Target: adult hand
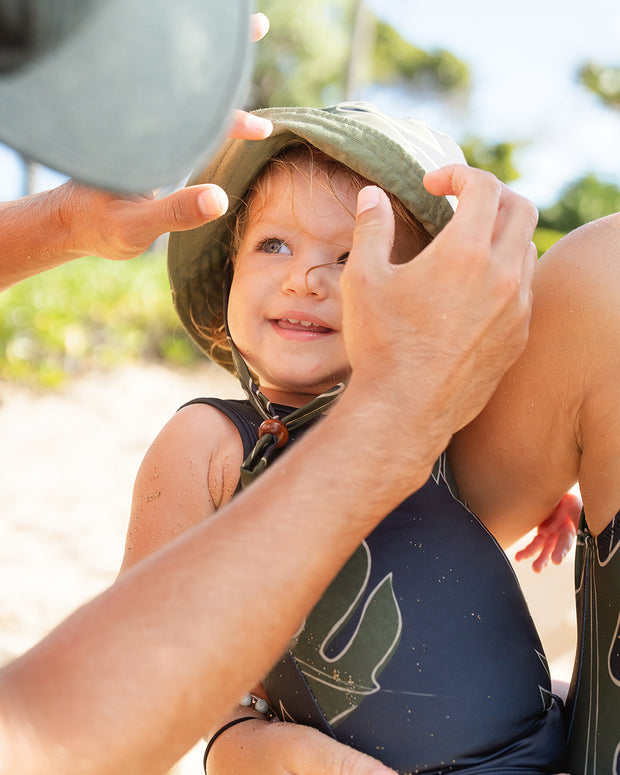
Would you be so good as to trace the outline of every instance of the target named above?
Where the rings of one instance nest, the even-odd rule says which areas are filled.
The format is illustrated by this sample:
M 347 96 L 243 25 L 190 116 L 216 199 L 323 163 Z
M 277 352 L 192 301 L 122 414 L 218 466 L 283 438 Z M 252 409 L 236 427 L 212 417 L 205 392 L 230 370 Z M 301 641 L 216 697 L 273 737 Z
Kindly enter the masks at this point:
M 222 189 L 214 185 L 203 185 L 184 188 L 158 200 L 152 192 L 143 196 L 126 196 L 87 188 L 72 181 L 66 184 L 61 204 L 63 208 L 61 219 L 65 224 L 74 222 L 81 227 L 69 235 L 70 239 L 68 246 L 76 255 L 93 255 L 114 260 L 126 260 L 142 254 L 157 237 L 164 233 L 196 228 L 225 214 L 229 201 Z M 240 110 L 236 110 L 228 134 L 232 137 L 250 140 L 259 140 L 269 136 L 273 128 L 270 120 Z M 269 30 L 269 20 L 263 13 L 252 14 L 252 34 L 255 41 L 260 40 Z
M 256 116 L 241 110 L 237 110 L 234 114 L 232 125 L 228 133 L 230 137 L 252 140 L 263 139 L 271 134 L 272 128 L 271 122 L 267 119 Z M 254 42 L 262 39 L 267 33 L 269 29 L 269 19 L 262 13 L 257 13 L 252 15 L 252 35 Z
M 530 202 L 510 191 L 491 174 L 461 165 L 452 165 L 428 174 L 424 184 L 433 195 L 454 195 L 460 200 L 455 215 L 441 233 L 413 261 L 398 266 L 389 262 L 395 224 L 387 197 L 379 188 L 369 187 L 360 191 L 353 247 L 342 277 L 344 339 L 353 370 L 350 389 L 359 383 L 369 395 L 380 390 L 385 397 L 397 385 L 402 396 L 402 384 L 410 384 L 411 404 L 405 416 L 402 405 L 393 407 L 395 418 L 416 423 L 422 436 L 420 448 L 442 453 L 454 432 L 469 422 L 484 407 L 505 371 L 522 352 L 527 341 L 531 304 L 531 284 L 537 253 L 531 241 L 538 216 Z M 390 432 L 390 418 L 386 417 L 386 432 Z M 384 397 L 380 409 L 386 410 Z
M 79 257 L 93 255 L 114 260 L 126 260 L 142 254 L 160 234 L 195 228 L 222 215 L 228 208 L 227 196 L 218 186 L 204 185 L 184 188 L 158 200 L 152 193 L 141 196 L 127 196 L 97 190 L 69 181 L 58 188 L 11 202 L 0 203 L 0 232 L 2 236 L 0 256 L 0 291 L 33 275 Z M 231 136 L 252 140 L 267 137 L 272 131 L 271 121 L 237 110 L 229 128 Z M 253 19 L 253 36 L 256 41 L 268 32 L 269 22 L 263 14 L 254 14 Z
M 248 722 L 231 727 L 214 744 L 208 756 L 207 772 L 211 775 L 230 775 L 237 772 L 250 772 L 254 775 L 395 775 L 394 771 L 372 758 L 336 741 L 330 737 L 310 727 L 289 723 L 269 723 L 258 719 L 255 724 Z
M 219 217 L 227 210 L 228 200 L 224 191 L 217 186 L 208 184 L 183 188 L 161 199 L 156 199 L 154 194 L 135 196 L 117 194 L 81 185 L 74 181 L 69 181 L 51 193 L 56 201 L 57 222 L 52 222 L 49 230 L 64 231 L 67 236 L 63 251 L 71 258 L 92 255 L 112 260 L 127 260 L 144 253 L 156 238 L 166 232 L 196 228 L 209 221 Z

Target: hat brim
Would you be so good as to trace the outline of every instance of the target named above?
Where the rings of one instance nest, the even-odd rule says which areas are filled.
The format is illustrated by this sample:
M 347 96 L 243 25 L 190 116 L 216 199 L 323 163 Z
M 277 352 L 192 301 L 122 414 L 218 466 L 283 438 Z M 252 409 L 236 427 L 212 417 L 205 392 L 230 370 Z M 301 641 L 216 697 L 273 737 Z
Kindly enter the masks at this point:
M 94 7 L 90 16 L 62 44 L 37 58 L 34 62 L 0 78 L 0 139 L 26 156 L 88 184 L 123 192 L 144 192 L 181 181 L 195 165 L 203 163 L 220 144 L 231 121 L 233 107 L 242 103 L 251 69 L 250 20 L 252 5 L 250 0 L 174 0 L 106 0 Z
M 220 185 L 228 194 L 230 205 L 227 215 L 195 230 L 171 234 L 168 249 L 168 268 L 175 307 L 185 328 L 201 349 L 205 350 L 205 342 L 196 323 L 198 318 L 203 325 L 222 317 L 225 269 L 230 252 L 232 229 L 240 203 L 260 170 L 288 143 L 304 140 L 396 196 L 434 237 L 447 224 L 454 212 L 453 200 L 428 194 L 422 181 L 426 172 L 451 163 L 466 163 L 461 149 L 451 138 L 421 122 L 409 119 L 392 119 L 365 103 L 345 103 L 328 109 L 306 108 L 273 108 L 255 112 L 272 120 L 274 128 L 270 137 L 261 141 L 229 140 L 205 169 L 192 176 L 188 184 L 211 182 Z M 232 361 L 223 353 L 222 365 L 233 371 Z

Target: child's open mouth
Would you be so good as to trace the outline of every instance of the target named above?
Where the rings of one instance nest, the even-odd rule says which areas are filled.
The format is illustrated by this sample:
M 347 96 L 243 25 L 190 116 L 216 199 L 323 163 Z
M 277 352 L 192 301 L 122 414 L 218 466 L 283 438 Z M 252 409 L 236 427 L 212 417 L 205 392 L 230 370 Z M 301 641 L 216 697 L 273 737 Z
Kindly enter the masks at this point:
M 333 329 L 319 325 L 307 320 L 298 320 L 290 318 L 284 318 L 282 319 L 276 319 L 272 321 L 278 328 L 289 331 L 297 331 L 309 333 L 331 333 Z

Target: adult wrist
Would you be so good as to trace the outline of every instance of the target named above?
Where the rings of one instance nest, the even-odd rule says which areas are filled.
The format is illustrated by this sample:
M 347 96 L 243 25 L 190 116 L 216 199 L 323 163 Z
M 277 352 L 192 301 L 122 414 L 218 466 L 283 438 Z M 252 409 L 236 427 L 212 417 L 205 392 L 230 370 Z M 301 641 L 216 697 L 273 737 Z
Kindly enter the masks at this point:
M 354 424 L 363 450 L 373 458 L 372 449 L 379 447 L 388 450 L 375 458 L 378 463 L 388 465 L 396 470 L 390 472 L 391 482 L 385 483 L 392 486 L 394 476 L 404 476 L 413 483 L 422 486 L 428 478 L 437 459 L 446 448 L 450 439 L 450 434 L 446 433 L 440 418 L 433 418 L 427 408 L 427 402 L 420 402 L 415 395 L 415 386 L 412 385 L 409 397 L 402 389 L 392 390 L 385 380 L 356 380 L 352 378 L 345 392 L 332 412 L 334 414 L 342 412 L 343 422 L 349 425 Z
M 49 192 L 47 203 L 44 228 L 50 239 L 50 245 L 54 245 L 58 254 L 64 256 L 66 261 L 90 255 L 92 251 L 87 242 L 84 226 L 89 213 L 87 203 L 89 189 L 70 180 L 57 188 Z
M 263 716 L 259 716 L 252 714 L 254 715 L 244 715 L 236 718 L 226 723 L 220 727 L 209 737 L 203 757 L 203 768 L 206 775 L 207 775 L 207 762 L 208 756 L 214 744 L 219 737 L 229 729 L 241 723 L 252 721 L 263 721 L 268 723 L 269 719 Z

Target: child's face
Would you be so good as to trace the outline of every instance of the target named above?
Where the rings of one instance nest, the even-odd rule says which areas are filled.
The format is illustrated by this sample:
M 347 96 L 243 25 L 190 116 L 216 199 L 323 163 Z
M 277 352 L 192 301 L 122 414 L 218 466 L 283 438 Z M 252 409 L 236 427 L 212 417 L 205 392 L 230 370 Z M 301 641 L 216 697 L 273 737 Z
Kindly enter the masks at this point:
M 236 256 L 228 307 L 228 324 L 232 339 L 250 367 L 258 376 L 261 388 L 270 400 L 300 407 L 313 397 L 348 377 L 350 372 L 341 330 L 342 309 L 340 279 L 352 242 L 357 190 L 341 172 L 331 176 L 331 185 L 323 171 L 314 166 L 312 177 L 306 174 L 309 163 L 299 169 L 274 170 L 267 178 L 261 191 L 250 204 L 246 231 Z

